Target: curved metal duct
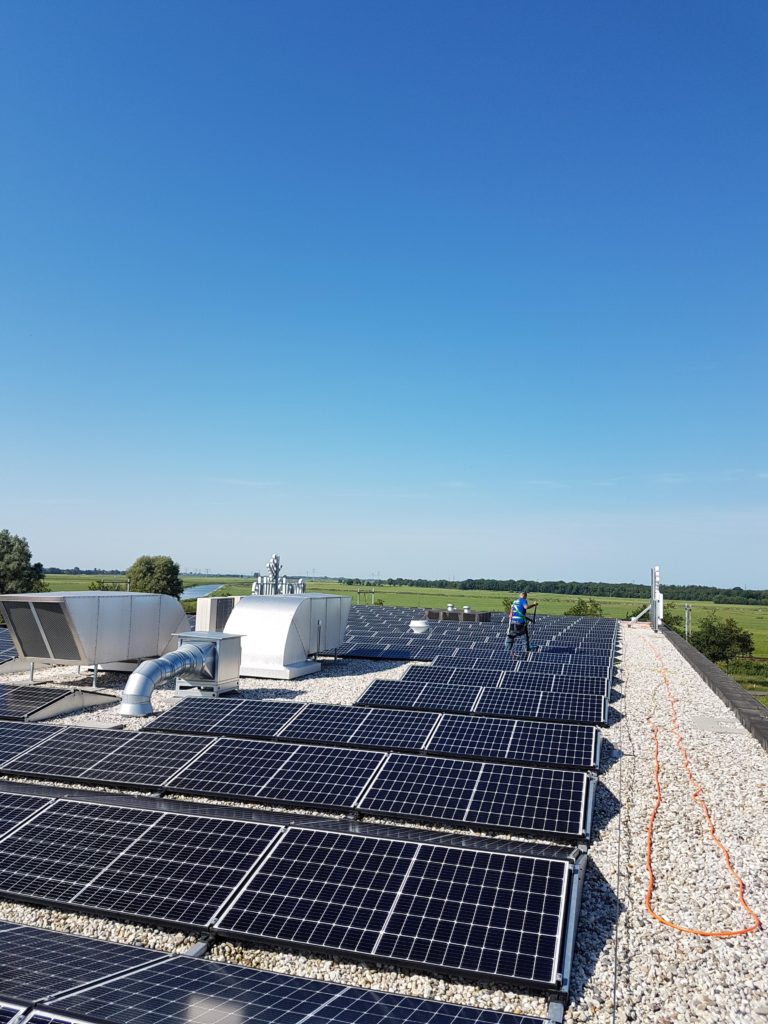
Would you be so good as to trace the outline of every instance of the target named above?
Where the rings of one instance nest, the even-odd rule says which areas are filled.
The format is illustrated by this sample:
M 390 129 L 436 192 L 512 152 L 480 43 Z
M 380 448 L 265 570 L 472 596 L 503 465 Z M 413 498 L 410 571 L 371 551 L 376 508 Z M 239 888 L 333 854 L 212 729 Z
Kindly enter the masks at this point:
M 182 644 L 175 650 L 161 657 L 144 661 L 131 673 L 123 692 L 120 714 L 128 716 L 144 716 L 152 714 L 151 694 L 156 686 L 176 678 L 187 672 L 213 679 L 215 675 L 216 666 L 217 646 L 215 642 L 201 641 L 200 643 L 188 642 Z

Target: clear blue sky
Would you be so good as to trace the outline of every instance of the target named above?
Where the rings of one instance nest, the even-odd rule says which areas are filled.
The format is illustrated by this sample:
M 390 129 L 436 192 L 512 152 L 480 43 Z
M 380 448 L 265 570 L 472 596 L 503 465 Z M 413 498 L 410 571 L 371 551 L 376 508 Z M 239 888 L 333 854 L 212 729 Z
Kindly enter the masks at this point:
M 141 553 L 170 553 L 186 568 L 252 572 L 277 549 L 289 571 L 355 575 L 470 576 L 644 580 L 655 561 L 668 581 L 768 587 L 768 454 L 766 416 L 768 7 L 762 2 L 558 2 L 417 0 L 206 2 L 167 0 L 5 0 L 0 7 L 0 326 L 3 444 L 0 526 L 25 535 L 44 564 L 124 566 Z

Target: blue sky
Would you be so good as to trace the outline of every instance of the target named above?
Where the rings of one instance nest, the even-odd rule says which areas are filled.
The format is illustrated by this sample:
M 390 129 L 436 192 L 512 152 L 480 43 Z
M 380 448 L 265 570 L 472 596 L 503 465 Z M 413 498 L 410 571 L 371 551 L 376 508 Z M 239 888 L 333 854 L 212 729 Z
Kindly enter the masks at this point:
M 655 561 L 668 581 L 768 587 L 768 454 L 766 421 L 768 9 L 761 3 L 400 2 L 193 2 L 5 1 L 0 8 L 0 334 L 4 436 L 0 526 L 25 535 L 44 564 L 125 566 L 141 553 L 170 553 L 186 568 L 252 572 L 277 549 L 290 572 L 324 574 L 644 580 Z

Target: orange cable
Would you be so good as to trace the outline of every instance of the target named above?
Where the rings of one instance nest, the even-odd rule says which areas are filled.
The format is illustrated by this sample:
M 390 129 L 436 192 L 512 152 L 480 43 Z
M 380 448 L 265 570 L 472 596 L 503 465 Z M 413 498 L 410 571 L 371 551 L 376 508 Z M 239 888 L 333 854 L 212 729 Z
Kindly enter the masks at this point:
M 662 679 L 670 706 L 670 715 L 672 723 L 672 732 L 683 760 L 683 765 L 692 790 L 691 799 L 701 810 L 705 818 L 710 836 L 721 852 L 728 871 L 737 882 L 739 902 L 753 921 L 750 926 L 734 931 L 704 931 L 684 926 L 668 920 L 655 912 L 651 902 L 655 884 L 655 878 L 652 866 L 653 832 L 655 820 L 662 801 L 662 792 L 660 778 L 660 762 L 659 729 L 649 715 L 647 721 L 652 731 L 655 748 L 654 777 L 656 792 L 656 800 L 649 819 L 646 844 L 646 865 L 649 879 L 644 901 L 646 910 L 652 918 L 664 925 L 681 932 L 705 937 L 722 938 L 731 938 L 755 932 L 761 927 L 761 920 L 744 898 L 744 882 L 733 867 L 729 853 L 717 834 L 707 805 L 702 794 L 702 787 L 693 774 L 687 750 L 684 744 L 677 714 L 677 699 L 672 692 L 667 671 L 658 651 L 653 651 L 659 663 Z

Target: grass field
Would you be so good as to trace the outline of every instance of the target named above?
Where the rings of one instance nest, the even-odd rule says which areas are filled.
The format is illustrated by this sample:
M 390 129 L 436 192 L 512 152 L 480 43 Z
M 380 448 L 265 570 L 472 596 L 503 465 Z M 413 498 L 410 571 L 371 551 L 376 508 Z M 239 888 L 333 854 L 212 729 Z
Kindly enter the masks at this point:
M 390 587 L 383 585 L 375 588 L 375 599 L 383 601 L 385 605 L 442 608 L 450 602 L 460 608 L 466 604 L 479 611 L 501 611 L 504 593 L 500 591 L 464 591 L 457 589 Z M 693 629 L 704 614 L 713 609 L 722 617 L 732 617 L 753 635 L 756 657 L 768 658 L 768 606 L 730 605 L 716 605 L 711 602 L 691 602 Z M 251 592 L 251 578 L 213 577 L 183 577 L 185 586 L 220 582 L 224 594 L 243 595 Z M 354 603 L 371 603 L 371 590 L 351 586 L 331 581 L 319 581 L 308 585 L 310 590 L 351 596 Z M 538 600 L 540 614 L 562 614 L 578 599 L 573 595 L 551 594 L 530 594 L 530 600 Z M 623 618 L 639 608 L 642 602 L 634 598 L 598 598 L 605 616 Z M 45 578 L 51 590 L 85 590 L 96 577 L 84 575 L 53 575 Z M 682 615 L 684 602 L 668 602 L 667 606 Z M 111 582 L 120 581 L 125 582 L 125 577 L 110 576 L 105 578 Z

